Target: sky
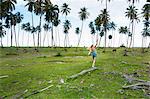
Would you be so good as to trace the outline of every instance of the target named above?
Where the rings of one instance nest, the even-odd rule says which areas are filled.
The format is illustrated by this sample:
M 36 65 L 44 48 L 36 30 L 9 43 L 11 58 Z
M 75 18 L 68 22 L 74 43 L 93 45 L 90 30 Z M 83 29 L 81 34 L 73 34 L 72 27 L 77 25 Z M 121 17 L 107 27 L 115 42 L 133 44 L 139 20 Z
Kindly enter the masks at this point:
M 86 7 L 88 12 L 90 13 L 89 17 L 85 21 L 83 27 L 83 31 L 81 39 L 80 46 L 90 46 L 92 43 L 92 38 L 96 38 L 96 35 L 94 36 L 91 35 L 89 26 L 88 26 L 90 22 L 95 20 L 95 19 L 100 13 L 101 10 L 105 8 L 105 2 L 101 2 L 96 0 L 52 0 L 50 1 L 54 4 L 57 4 L 59 7 L 60 9 L 63 4 L 63 3 L 67 3 L 71 9 L 70 13 L 67 17 L 67 18 L 71 23 L 72 26 L 70 30 L 68 35 L 69 37 L 69 45 L 76 46 L 77 44 L 78 39 L 78 35 L 75 34 L 75 28 L 78 27 L 80 28 L 81 26 L 81 20 L 80 20 L 78 12 L 80 11 L 80 8 Z M 117 24 L 116 31 L 113 31 L 114 35 L 115 33 L 115 41 L 114 45 L 117 46 L 122 44 L 126 45 L 126 36 L 124 35 L 119 36 L 118 29 L 121 26 L 129 26 L 129 24 L 130 20 L 126 17 L 125 18 L 125 14 L 126 8 L 131 4 L 125 0 L 112 0 L 112 1 L 108 3 L 108 10 L 110 15 L 111 21 L 115 22 L 116 26 Z M 60 12 L 60 16 L 61 24 L 57 27 L 59 28 L 54 28 L 54 32 L 56 35 L 54 35 L 54 37 L 56 45 L 59 45 L 59 41 L 61 46 L 65 45 L 64 44 L 64 40 L 65 36 L 63 32 L 63 22 L 65 21 L 65 17 Z M 18 11 L 25 16 L 22 22 L 23 23 L 31 22 L 31 13 L 26 10 L 28 9 L 24 6 L 26 3 L 26 2 L 22 0 L 17 0 L 16 10 L 12 12 L 16 13 Z M 29 41 L 29 46 L 33 46 L 33 43 L 32 34 L 24 32 L 24 31 L 20 29 L 19 35 L 19 37 L 17 33 L 17 37 L 19 38 L 19 45 L 22 46 L 28 46 L 27 41 L 28 43 Z M 141 36 L 141 32 L 143 28 L 143 22 L 142 24 L 143 19 L 140 14 L 140 21 L 139 23 L 135 23 L 135 40 L 134 47 L 141 47 L 142 38 Z M 146 3 L 146 0 L 139 0 L 139 2 L 135 3 L 136 8 L 138 8 L 138 13 L 141 13 L 143 5 Z M 10 36 L 6 36 L 3 38 L 3 42 L 5 46 L 10 46 L 10 40 L 7 39 L 11 37 Z M 34 15 L 34 24 L 36 27 L 39 23 L 39 16 Z M 48 46 L 48 44 L 50 44 L 51 40 L 48 40 L 46 37 L 44 46 Z M 103 37 L 100 43 L 100 46 L 104 46 L 104 37 Z M 42 38 L 42 42 L 43 40 L 45 31 L 44 33 L 43 29 L 41 33 Z M 150 42 L 150 38 L 147 38 L 147 41 L 145 46 L 148 46 L 148 42 Z M 42 27 L 45 22 L 44 17 L 44 16 L 42 18 Z M 48 31 L 47 36 L 51 38 L 51 33 L 49 32 Z M 112 33 L 112 31 L 109 31 L 107 35 L 113 34 Z M 7 30 L 7 34 L 11 32 Z M 15 43 L 13 39 L 13 43 L 15 46 Z M 16 30 L 18 33 L 18 28 Z M 37 38 L 37 33 L 36 35 L 36 40 Z M 107 41 L 108 42 L 109 42 L 108 38 Z M 58 36 L 59 33 L 60 36 Z M 61 38 L 60 39 L 60 40 L 57 39 Z M 24 38 L 23 36 L 24 34 Z M 29 39 L 28 37 L 29 35 Z

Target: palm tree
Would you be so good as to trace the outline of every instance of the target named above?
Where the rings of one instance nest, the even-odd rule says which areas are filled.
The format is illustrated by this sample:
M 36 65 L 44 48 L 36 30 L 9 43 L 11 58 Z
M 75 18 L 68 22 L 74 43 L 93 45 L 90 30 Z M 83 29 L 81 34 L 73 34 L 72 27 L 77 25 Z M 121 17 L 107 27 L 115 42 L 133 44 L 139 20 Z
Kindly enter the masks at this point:
M 129 47 L 131 47 L 132 41 L 133 43 L 133 47 L 134 45 L 134 22 L 135 20 L 138 21 L 137 12 L 138 9 L 135 8 L 135 6 L 129 6 L 129 8 L 127 8 L 127 12 L 125 12 L 126 14 L 126 18 L 127 16 L 130 20 L 132 25 L 132 31 L 131 29 L 132 35 Z
M 109 28 L 108 29 L 109 24 L 108 24 L 110 19 L 109 16 L 109 15 L 106 9 L 102 9 L 104 10 L 101 10 L 101 14 L 100 14 L 102 22 L 103 27 L 105 34 L 105 47 L 106 49 L 107 39 L 107 31 Z M 105 48 L 104 51 L 105 53 Z
M 68 13 L 70 13 L 71 8 L 68 7 L 68 4 L 64 3 L 61 8 L 62 15 L 63 14 L 65 14 L 65 21 L 66 19 L 66 15 L 67 17 Z
M 43 9 L 45 2 L 42 0 L 37 0 L 35 3 L 35 9 L 34 10 L 35 14 L 40 16 L 39 26 L 38 33 L 38 44 L 37 45 L 38 47 L 41 46 L 41 21 L 42 23 L 41 19 L 42 21 L 42 16 L 45 12 L 44 11 L 44 7 Z M 47 2 L 46 1 L 46 3 L 47 3 Z
M 67 36 L 68 38 L 68 43 L 69 43 L 69 38 L 68 33 L 70 32 L 68 32 L 71 27 L 71 24 L 69 20 L 67 20 L 65 21 L 63 27 L 64 25 L 64 31 L 65 35 L 64 42 L 64 47 L 67 47 Z M 69 44 L 68 44 L 68 45 L 69 45 Z
M 49 45 L 49 40 L 48 33 L 46 32 L 50 31 L 48 30 L 52 28 L 48 25 L 50 24 L 45 23 L 43 26 L 45 32 L 43 40 L 43 47 L 45 42 L 46 36 L 47 34 L 48 47 Z
M 79 36 L 80 30 L 78 26 L 76 29 L 75 27 L 75 32 L 78 36 L 78 40 L 79 40 Z
M 15 10 L 15 4 L 18 2 L 15 0 L 6 0 L 2 2 L 2 8 L 1 6 L 2 10 L 2 11 L 6 12 L 10 12 L 14 10 Z
M 94 25 L 93 22 L 91 22 L 89 23 L 89 27 L 91 30 L 92 40 L 92 44 L 94 44 L 94 36 L 96 32 L 95 31 Z
M 127 28 L 127 26 L 124 27 L 122 26 L 119 28 L 119 32 L 120 34 L 125 34 L 125 35 L 128 34 L 128 37 L 131 35 L 129 34 L 130 32 L 129 32 L 129 29 Z M 119 45 L 120 45 L 120 40 L 119 40 Z M 128 42 L 128 39 L 127 39 L 127 42 Z M 128 43 L 127 43 L 127 46 L 128 46 Z M 120 39 L 121 39 L 121 38 Z
M 54 19 L 53 25 L 57 28 L 60 23 L 60 21 L 61 20 L 57 19 L 55 21 Z M 55 33 L 55 40 L 56 38 L 55 42 L 56 44 L 55 47 L 57 44 L 57 32 L 56 31 L 58 30 L 54 29 L 56 30 Z M 59 46 L 60 44 L 60 38 L 58 34 L 59 40 Z
M 11 46 L 12 48 L 13 40 L 13 33 L 12 29 L 13 23 L 13 15 L 10 11 L 6 16 L 5 22 L 6 26 L 10 27 L 11 31 Z
M 4 25 L 2 25 L 1 21 L 0 23 L 0 33 L 1 43 L 1 47 L 3 47 L 2 38 L 6 35 L 6 31 L 4 29 Z
M 88 18 L 89 14 L 89 12 L 87 12 L 87 8 L 84 7 L 80 9 L 81 11 L 79 13 L 80 20 L 82 21 L 81 30 L 81 31 L 78 43 L 77 48 L 79 46 L 80 42 L 83 29 L 83 22 Z
M 48 22 L 51 22 L 51 31 L 52 35 L 51 38 L 52 40 L 51 45 L 53 46 L 54 45 L 54 41 L 53 30 L 54 20 L 58 19 L 59 15 L 59 9 L 57 5 L 53 5 L 53 4 L 46 3 L 44 7 L 44 11 L 46 12 L 45 16 L 45 20 Z
M 142 48 L 144 48 L 144 40 L 146 37 L 150 36 L 150 27 L 149 29 L 145 28 L 144 28 L 142 32 Z M 144 53 L 144 49 L 142 50 Z M 145 42 L 146 42 L 146 41 L 145 40 Z
M 104 31 L 102 30 L 101 30 L 99 36 L 100 36 L 99 43 L 99 48 L 100 46 L 101 39 L 104 35 Z
M 112 29 L 112 34 L 113 40 L 110 41 L 113 41 L 113 46 L 114 48 L 115 37 L 115 33 L 113 33 L 113 31 L 115 31 L 117 26 L 116 25 L 113 21 L 112 22 L 111 21 L 109 25 L 110 27 L 111 31 Z M 112 42 L 111 43 L 112 45 Z
M 106 0 L 106 10 L 107 8 L 107 2 L 109 1 L 110 2 L 112 0 Z M 101 0 L 102 1 L 104 0 Z M 98 0 L 98 1 L 99 1 L 99 0 Z
M 21 26 L 22 31 L 23 29 L 22 40 L 22 45 L 25 45 L 23 44 L 24 40 L 24 31 L 26 27 L 26 24 L 24 22 Z
M 108 47 L 112 47 L 110 45 L 110 40 L 112 39 L 112 35 L 110 35 L 108 36 L 109 40 Z
M 31 30 L 32 30 L 29 22 L 24 24 L 24 29 L 28 34 L 27 42 L 27 46 L 29 46 L 29 32 L 31 32 Z
M 134 6 L 134 4 L 136 1 L 140 1 L 138 0 L 127 0 L 127 1 L 132 3 L 132 6 Z
M 20 23 L 22 22 L 23 18 L 23 14 L 20 14 L 20 12 L 17 12 L 16 15 L 18 27 L 18 39 L 17 37 L 18 41 L 18 47 L 19 45 L 19 36 L 20 32 L 19 34 L 20 30 Z
M 28 3 L 24 6 L 27 7 L 28 5 L 28 11 L 31 12 L 32 20 L 32 27 L 34 27 L 33 16 L 33 12 L 35 9 L 35 1 L 33 0 L 28 0 Z
M 144 19 L 143 23 L 144 21 L 144 28 L 142 34 L 143 32 L 142 37 L 143 35 L 142 40 L 143 38 L 142 43 L 142 48 L 143 46 L 143 42 L 144 38 L 145 38 L 150 34 L 148 33 L 150 30 L 149 29 L 150 21 L 149 23 L 150 16 L 150 12 L 149 14 L 150 10 L 150 4 L 148 2 L 143 6 L 142 11 L 142 12 Z M 143 50 L 144 52 L 144 49 Z

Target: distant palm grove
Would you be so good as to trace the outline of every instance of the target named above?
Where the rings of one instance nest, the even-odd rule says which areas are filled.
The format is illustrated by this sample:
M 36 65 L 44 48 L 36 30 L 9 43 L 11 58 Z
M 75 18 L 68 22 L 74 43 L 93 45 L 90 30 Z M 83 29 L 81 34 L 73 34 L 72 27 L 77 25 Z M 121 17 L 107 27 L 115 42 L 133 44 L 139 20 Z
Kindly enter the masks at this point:
M 120 43 L 122 39 L 120 37 L 119 41 L 116 41 L 115 38 L 116 33 L 113 31 L 118 31 L 119 35 L 124 37 L 126 38 L 126 42 L 124 42 L 122 46 L 132 48 L 136 42 L 135 39 L 135 28 L 139 21 L 143 21 L 143 30 L 140 32 L 142 36 L 141 45 L 143 48 L 146 44 L 144 43 L 147 43 L 149 47 L 150 46 L 150 42 L 147 42 L 150 36 L 150 26 L 149 28 L 150 20 L 149 22 L 150 14 L 150 1 L 148 0 L 146 2 L 142 9 L 141 9 L 136 8 L 135 3 L 136 2 L 138 3 L 139 0 L 127 0 L 125 1 L 129 4 L 128 8 L 126 8 L 124 13 L 124 17 L 127 17 L 129 20 L 129 24 L 130 25 L 126 26 L 117 27 L 117 24 L 113 21 L 111 19 L 110 12 L 107 6 L 109 2 L 113 2 L 113 0 L 99 0 L 96 2 L 101 2 L 105 4 L 106 4 L 104 9 L 99 9 L 101 13 L 98 13 L 98 15 L 95 20 L 94 20 L 88 24 L 84 24 L 87 18 L 88 19 L 90 15 L 87 8 L 83 6 L 82 8 L 78 8 L 79 10 L 78 14 L 80 21 L 81 19 L 81 24 L 78 25 L 78 27 L 72 27 L 72 24 L 68 17 L 67 17 L 70 13 L 72 11 L 70 6 L 66 3 L 62 5 L 55 5 L 50 1 L 52 0 L 24 0 L 24 7 L 28 9 L 28 10 L 31 14 L 28 19 L 32 19 L 28 21 L 30 22 L 22 23 L 23 18 L 24 20 L 24 15 L 20 12 L 14 13 L 15 7 L 17 3 L 17 0 L 0 0 L 0 37 L 1 47 L 10 45 L 10 47 L 21 47 L 25 42 L 26 46 L 31 46 L 30 42 L 32 42 L 32 46 L 36 47 L 61 47 L 60 42 L 63 42 L 63 47 L 71 47 L 70 42 L 73 39 L 68 36 L 70 28 L 74 28 L 74 34 L 75 32 L 78 38 L 78 39 L 75 43 L 74 41 L 75 47 L 79 47 L 81 43 L 81 39 L 83 38 L 84 26 L 84 25 L 88 25 L 91 31 L 90 30 L 91 35 L 93 35 L 92 41 L 93 45 L 96 40 L 94 39 L 99 39 L 98 47 L 99 46 L 100 48 L 102 38 L 104 38 L 104 46 L 102 47 L 115 47 L 114 42 L 117 42 L 119 47 L 123 43 Z M 59 23 L 63 23 L 63 31 L 59 31 L 64 33 L 65 37 L 63 41 L 59 39 L 62 37 L 59 33 L 57 27 L 61 24 Z M 36 21 L 35 19 L 34 21 L 34 16 L 39 16 L 38 25 L 33 23 Z M 7 39 L 7 45 L 2 43 L 5 41 L 3 39 L 5 36 Z M 63 15 L 65 19 L 60 21 L 60 17 Z M 108 35 L 108 31 L 112 31 L 112 33 Z M 20 31 L 23 31 L 23 34 L 20 34 Z M 136 11 L 140 10 L 141 14 Z M 26 34 L 29 36 L 25 37 L 25 35 Z M 28 34 L 32 34 L 32 37 L 30 35 Z M 48 46 L 46 44 L 44 43 L 48 43 Z M 41 19 L 44 18 L 44 21 Z M 29 39 L 31 38 L 33 39 L 31 40 Z M 21 43 L 19 39 L 21 39 Z M 24 39 L 27 38 L 27 40 Z

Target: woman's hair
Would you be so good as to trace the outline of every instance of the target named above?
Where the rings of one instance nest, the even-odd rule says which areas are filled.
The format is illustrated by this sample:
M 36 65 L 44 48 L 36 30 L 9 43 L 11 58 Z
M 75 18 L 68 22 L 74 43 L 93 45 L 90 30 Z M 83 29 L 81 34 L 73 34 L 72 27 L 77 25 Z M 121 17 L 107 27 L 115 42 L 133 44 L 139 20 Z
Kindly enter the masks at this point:
M 90 47 L 91 49 L 93 47 L 93 43 Z

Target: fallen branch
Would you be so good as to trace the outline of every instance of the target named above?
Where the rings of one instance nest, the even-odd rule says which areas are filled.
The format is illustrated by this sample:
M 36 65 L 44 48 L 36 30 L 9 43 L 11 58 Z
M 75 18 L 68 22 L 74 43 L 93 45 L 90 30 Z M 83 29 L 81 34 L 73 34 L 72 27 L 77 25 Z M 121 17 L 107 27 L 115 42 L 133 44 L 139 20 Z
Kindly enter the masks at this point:
M 130 83 L 135 82 L 133 81 L 140 82 L 146 82 L 148 81 L 144 80 L 134 78 L 130 75 L 128 75 L 124 74 L 123 77 Z
M 69 79 L 74 79 L 78 77 L 79 76 L 83 75 L 87 73 L 95 70 L 99 68 L 96 67 L 91 67 L 93 68 L 90 68 L 86 70 L 81 71 L 81 72 L 73 75 L 68 78 Z
M 150 90 L 150 81 L 143 80 L 135 78 L 131 75 L 123 75 L 123 77 L 132 85 L 122 86 L 123 89 L 131 89 L 136 90 L 140 89 L 143 90 L 146 96 L 149 96 L 149 93 L 148 93 Z M 135 83 L 136 84 L 131 84 L 131 83 Z M 146 92 L 147 89 L 148 92 Z
M 128 88 L 135 89 L 143 89 L 150 90 L 150 81 L 149 81 L 142 83 L 138 83 L 126 86 L 123 86 L 123 89 L 130 89 Z
M 9 76 L 7 75 L 3 75 L 5 76 L 0 76 L 0 80 L 2 78 L 7 78 Z
M 26 98 L 30 96 L 35 94 L 40 93 L 48 89 L 54 85 L 50 85 L 50 86 L 44 88 L 40 90 L 38 90 L 32 93 L 27 96 L 24 97 Z

